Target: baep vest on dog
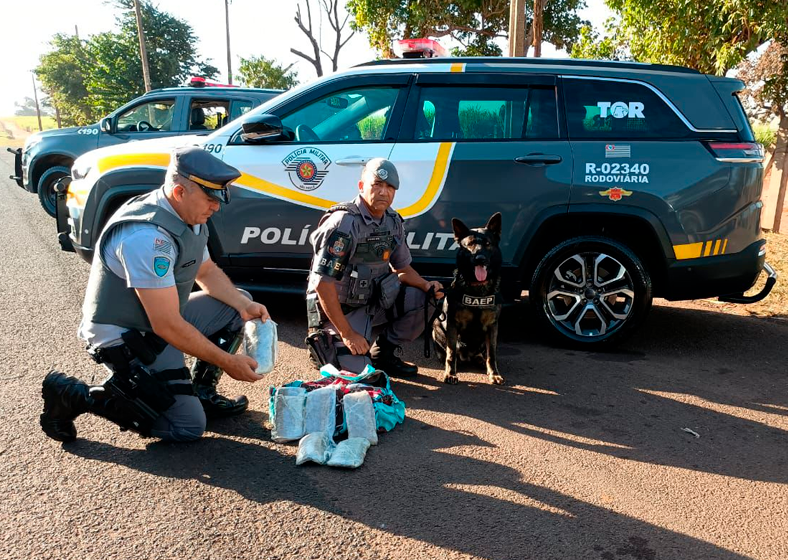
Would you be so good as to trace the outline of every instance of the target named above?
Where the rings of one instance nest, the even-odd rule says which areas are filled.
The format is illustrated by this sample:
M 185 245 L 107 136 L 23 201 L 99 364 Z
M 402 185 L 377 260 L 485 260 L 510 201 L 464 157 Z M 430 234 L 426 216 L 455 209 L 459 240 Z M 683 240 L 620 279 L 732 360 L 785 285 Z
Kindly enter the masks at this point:
M 126 282 L 111 271 L 102 258 L 103 245 L 112 229 L 124 223 L 151 223 L 165 229 L 174 239 L 178 248 L 178 257 L 173 269 L 179 300 L 180 313 L 183 313 L 196 278 L 208 239 L 208 228 L 204 225 L 200 227 L 200 234 L 195 234 L 190 226 L 184 223 L 180 218 L 150 200 L 156 195 L 156 191 L 132 199 L 119 208 L 107 224 L 97 244 L 89 278 L 83 309 L 84 317 L 94 323 L 109 324 L 146 332 L 152 331 L 148 317 L 134 289 L 126 287 Z M 194 266 L 182 266 L 192 261 L 196 261 Z
M 339 301 L 344 308 L 354 308 L 366 306 L 376 302 L 376 296 L 384 308 L 390 307 L 399 292 L 399 280 L 391 271 L 389 263 L 390 257 L 397 245 L 397 238 L 404 239 L 404 227 L 402 217 L 396 212 L 388 208 L 381 225 L 366 224 L 361 216 L 361 212 L 356 204 L 348 202 L 331 207 L 322 218 L 318 227 L 334 212 L 343 211 L 353 216 L 355 236 L 336 231 L 329 236 L 323 254 L 314 256 L 320 260 L 320 271 L 337 279 L 335 284 Z M 355 240 L 355 248 L 351 254 L 346 253 Z M 307 297 L 315 292 L 311 289 Z M 385 278 L 393 277 L 390 282 Z

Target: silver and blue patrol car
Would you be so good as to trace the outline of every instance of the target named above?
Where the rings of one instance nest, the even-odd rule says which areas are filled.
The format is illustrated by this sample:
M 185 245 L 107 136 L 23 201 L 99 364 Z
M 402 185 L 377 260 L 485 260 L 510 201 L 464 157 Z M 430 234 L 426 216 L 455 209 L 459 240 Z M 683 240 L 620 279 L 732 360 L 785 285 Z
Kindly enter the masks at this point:
M 38 193 L 42 208 L 52 216 L 56 215 L 54 186 L 58 180 L 69 175 L 72 164 L 82 154 L 94 149 L 133 141 L 185 134 L 207 134 L 280 93 L 282 91 L 216 85 L 212 84 L 207 87 L 205 80 L 194 78 L 190 87 L 165 88 L 154 90 L 124 105 L 97 123 L 89 126 L 54 129 L 35 133 L 28 138 L 23 148 L 9 151 L 15 153 L 15 175 L 11 177 L 21 187 L 32 193 Z
M 503 216 L 504 297 L 511 301 L 527 290 L 540 320 L 561 339 L 588 347 L 611 344 L 629 334 L 644 319 L 654 296 L 677 300 L 718 296 L 744 304 L 766 296 L 774 282 L 774 274 L 760 295 L 744 297 L 765 267 L 765 243 L 760 230 L 763 147 L 756 143 L 737 94 L 744 86 L 740 80 L 706 75 L 675 66 L 571 60 L 496 58 L 437 58 L 371 62 L 290 90 L 209 135 L 133 143 L 93 151 L 76 160 L 71 183 L 59 204 L 60 242 L 89 260 L 103 224 L 123 200 L 160 186 L 173 146 L 195 142 L 243 172 L 233 188 L 233 202 L 212 218 L 210 249 L 214 258 L 240 286 L 303 292 L 310 259 L 309 235 L 328 206 L 354 197 L 362 164 L 374 157 L 386 157 L 397 165 L 401 184 L 393 206 L 404 217 L 415 268 L 428 277 L 450 277 L 456 256 L 450 218 L 457 216 L 469 225 L 482 225 L 494 211 Z

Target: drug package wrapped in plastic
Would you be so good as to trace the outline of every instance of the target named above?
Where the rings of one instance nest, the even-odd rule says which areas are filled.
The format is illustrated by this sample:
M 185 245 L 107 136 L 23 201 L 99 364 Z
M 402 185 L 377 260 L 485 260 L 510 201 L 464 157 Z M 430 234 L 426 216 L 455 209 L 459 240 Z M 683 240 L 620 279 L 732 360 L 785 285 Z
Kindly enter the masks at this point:
M 245 323 L 244 328 L 243 352 L 257 361 L 258 365 L 254 373 L 261 374 L 270 373 L 274 368 L 277 358 L 278 338 L 277 329 L 277 325 L 273 320 L 269 319 L 263 323 L 260 319 L 254 319 Z
M 337 400 L 337 387 L 333 385 L 329 385 L 309 392 L 306 397 L 305 424 L 305 433 L 310 434 L 314 432 L 325 432 L 329 437 L 333 437 L 336 429 L 336 422 L 337 414 L 336 410 Z
M 363 464 L 367 450 L 370 446 L 369 440 L 365 438 L 349 438 L 337 444 L 326 464 L 333 467 L 356 468 Z
M 344 395 L 343 400 L 345 419 L 349 438 L 364 438 L 368 440 L 371 445 L 377 445 L 378 439 L 376 425 L 375 413 L 372 400 L 368 392 L 364 390 L 361 390 Z
M 273 413 L 272 422 L 273 426 L 271 436 L 273 440 L 280 443 L 289 441 L 298 440 L 305 435 L 305 405 L 307 393 L 306 389 L 299 387 L 288 387 L 284 386 L 275 390 L 273 397 Z
M 324 432 L 314 432 L 306 435 L 300 440 L 296 456 L 296 466 L 310 461 L 322 465 L 326 464 L 335 448 L 335 444 L 330 436 Z

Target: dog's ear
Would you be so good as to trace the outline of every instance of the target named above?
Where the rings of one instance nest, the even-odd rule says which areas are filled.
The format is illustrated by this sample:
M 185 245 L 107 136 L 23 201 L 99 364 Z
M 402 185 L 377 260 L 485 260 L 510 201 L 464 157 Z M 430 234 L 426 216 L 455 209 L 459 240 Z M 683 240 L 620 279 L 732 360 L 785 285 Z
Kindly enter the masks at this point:
M 486 225 L 485 229 L 500 239 L 501 235 L 502 221 L 502 217 L 500 211 L 491 216 Z
M 470 235 L 470 230 L 462 221 L 457 218 L 452 218 L 451 221 L 455 239 L 458 244 L 464 238 Z

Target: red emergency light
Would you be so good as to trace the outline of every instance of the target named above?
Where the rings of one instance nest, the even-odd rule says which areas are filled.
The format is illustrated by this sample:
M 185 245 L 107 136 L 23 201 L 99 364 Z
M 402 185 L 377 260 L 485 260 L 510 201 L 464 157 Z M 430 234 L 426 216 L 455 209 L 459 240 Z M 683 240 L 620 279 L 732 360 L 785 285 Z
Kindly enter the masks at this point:
M 428 38 L 419 38 L 417 39 L 406 39 L 395 41 L 392 49 L 399 58 L 424 58 L 445 57 L 449 56 L 448 51 L 436 41 Z
M 212 82 L 207 81 L 204 77 L 195 76 L 189 79 L 188 85 L 192 87 L 240 87 L 235 85 Z

